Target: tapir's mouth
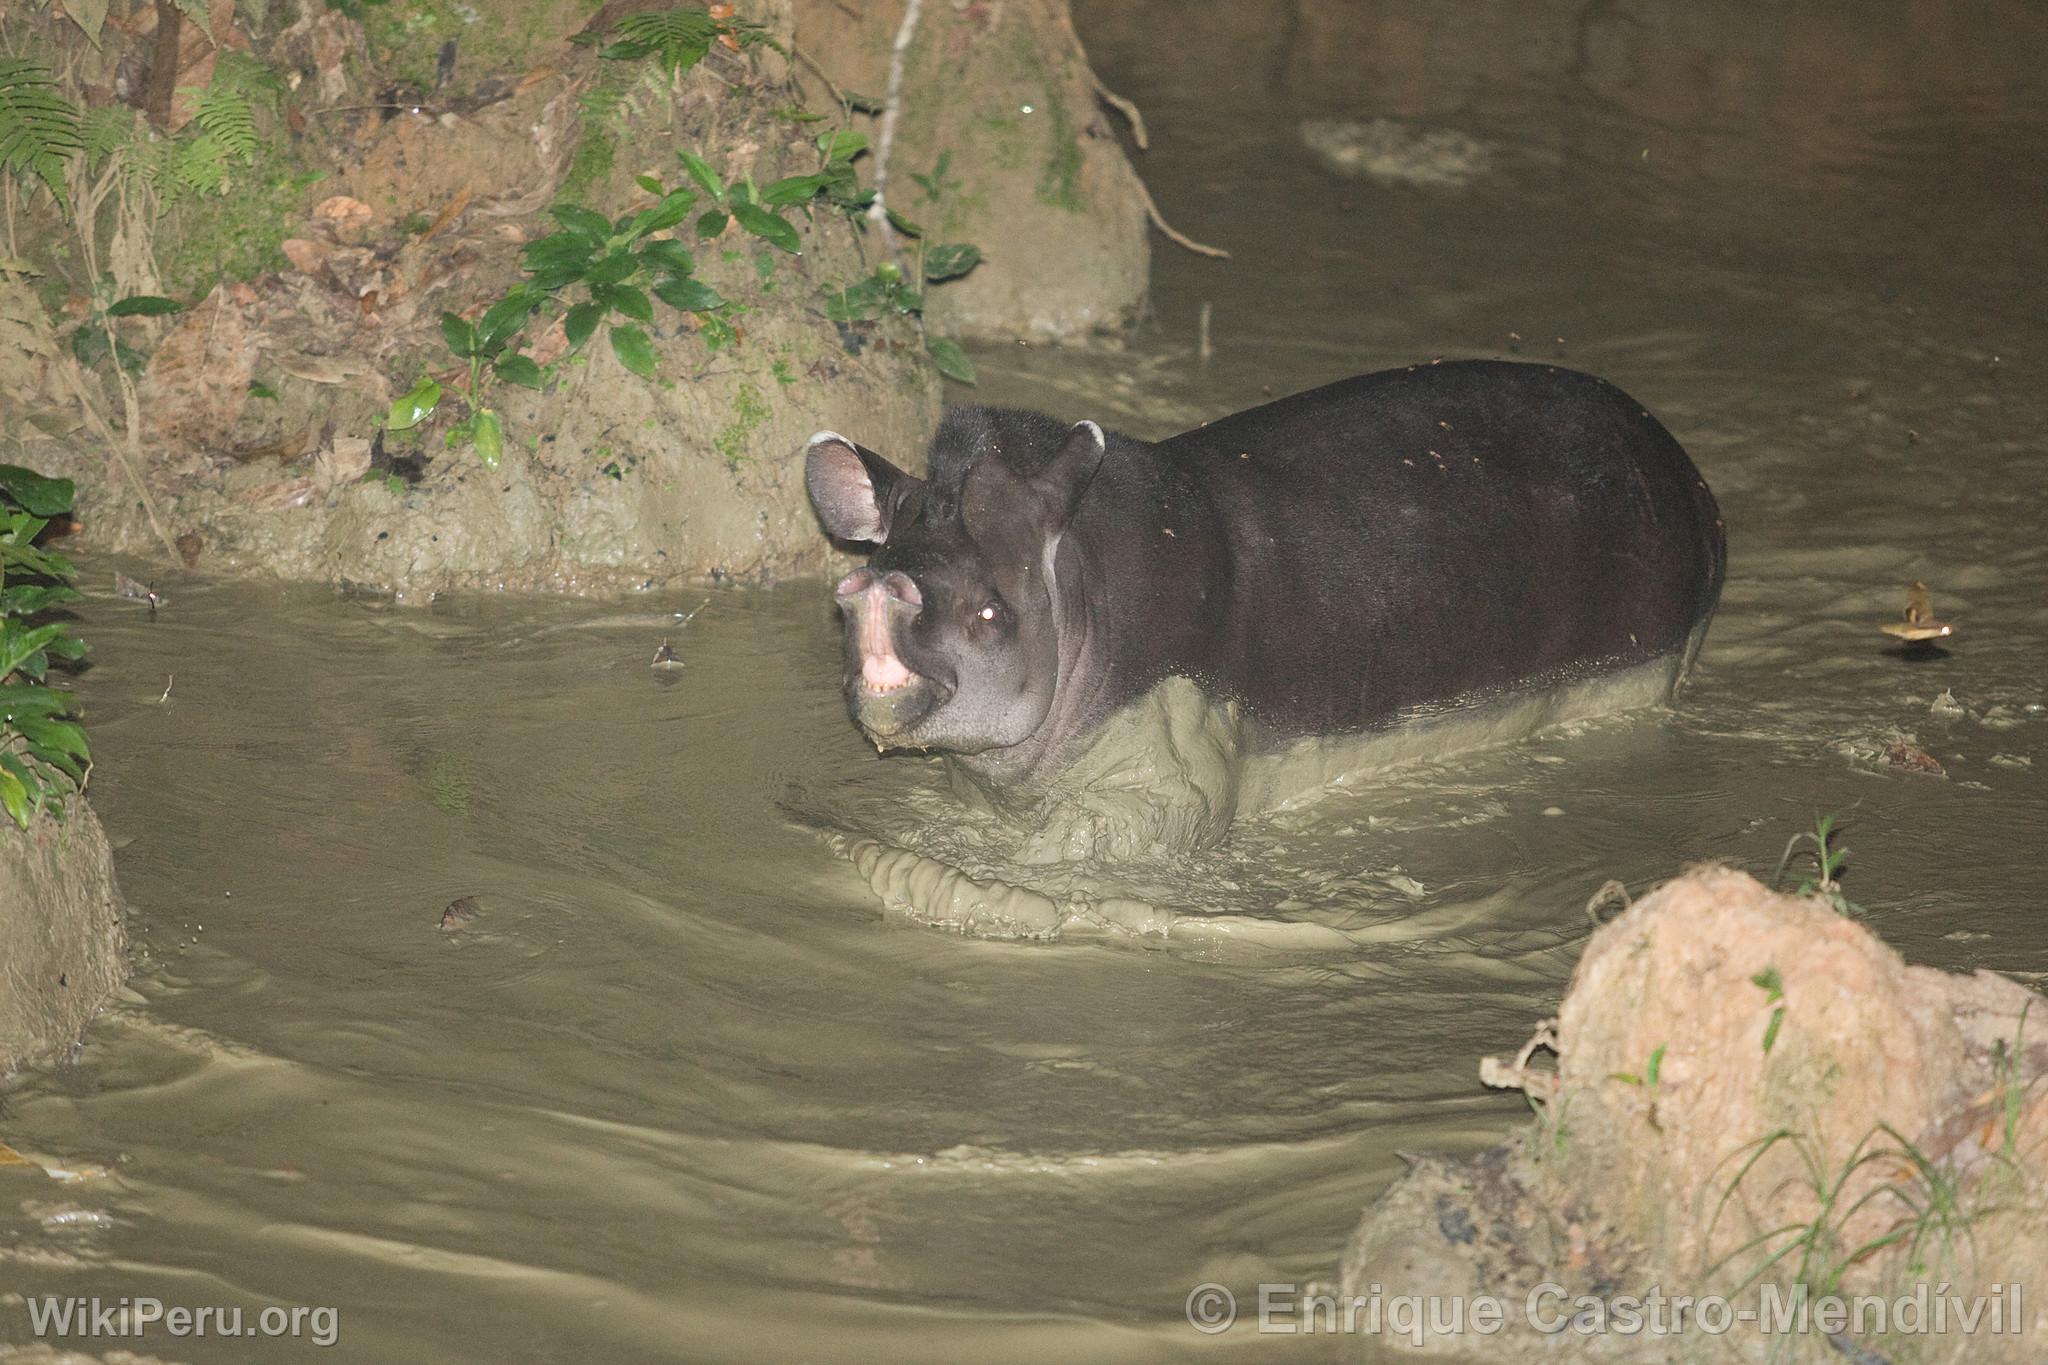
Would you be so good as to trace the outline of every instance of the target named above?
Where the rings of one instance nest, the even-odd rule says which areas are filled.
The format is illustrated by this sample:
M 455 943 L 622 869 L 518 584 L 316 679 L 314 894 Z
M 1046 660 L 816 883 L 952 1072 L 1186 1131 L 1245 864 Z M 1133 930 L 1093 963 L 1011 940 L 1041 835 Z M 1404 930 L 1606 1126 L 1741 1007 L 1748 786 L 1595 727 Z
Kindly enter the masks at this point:
M 902 736 L 953 696 L 952 684 L 918 671 L 900 654 L 897 633 L 923 609 L 922 595 L 909 575 L 864 568 L 849 574 L 839 585 L 835 596 L 847 618 L 849 643 L 847 698 L 855 720 L 879 744 Z
M 950 700 L 953 688 L 919 674 L 910 673 L 904 681 L 878 686 L 865 677 L 858 678 L 848 692 L 854 718 L 873 740 L 884 741 L 905 739 L 920 723 Z

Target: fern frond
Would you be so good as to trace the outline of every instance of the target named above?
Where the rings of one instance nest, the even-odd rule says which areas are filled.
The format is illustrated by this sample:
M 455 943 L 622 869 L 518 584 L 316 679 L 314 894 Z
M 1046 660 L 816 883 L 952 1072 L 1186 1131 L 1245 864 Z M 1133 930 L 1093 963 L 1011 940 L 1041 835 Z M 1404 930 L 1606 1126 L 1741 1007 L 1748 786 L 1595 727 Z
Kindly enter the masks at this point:
M 182 144 L 146 135 L 139 136 L 117 149 L 126 159 L 126 173 L 146 184 L 155 192 L 162 203 L 167 206 L 180 197 L 180 189 L 173 169 Z
M 710 45 L 723 28 L 704 8 L 683 7 L 628 15 L 619 21 L 615 30 L 616 40 L 600 54 L 608 58 L 630 59 L 654 55 L 672 76 L 697 64 L 707 53 Z
M 215 47 L 220 46 L 211 29 L 211 7 L 210 0 L 172 0 L 173 4 L 186 20 L 195 24 Z
M 269 100 L 279 98 L 288 93 L 288 85 L 275 69 L 247 52 L 227 51 L 219 54 L 209 86 L 240 91 L 255 99 Z
M 108 156 L 125 149 L 137 139 L 139 111 L 127 105 L 117 103 L 86 111 L 81 126 L 83 152 L 88 170 L 96 171 Z
M 246 164 L 252 162 L 260 141 L 256 125 L 256 107 L 247 92 L 216 80 L 202 90 L 189 91 L 195 96 L 194 120 L 206 136 L 216 140 L 224 153 Z
M 226 189 L 230 158 L 234 156 L 233 150 L 212 132 L 204 132 L 199 138 L 188 140 L 181 139 L 169 145 L 175 150 L 170 166 L 171 176 L 179 190 L 202 194 L 218 194 Z
M 0 166 L 19 177 L 37 177 L 67 213 L 69 208 L 63 186 L 64 165 L 81 148 L 80 113 L 76 106 L 64 98 L 48 68 L 34 61 L 0 58 Z

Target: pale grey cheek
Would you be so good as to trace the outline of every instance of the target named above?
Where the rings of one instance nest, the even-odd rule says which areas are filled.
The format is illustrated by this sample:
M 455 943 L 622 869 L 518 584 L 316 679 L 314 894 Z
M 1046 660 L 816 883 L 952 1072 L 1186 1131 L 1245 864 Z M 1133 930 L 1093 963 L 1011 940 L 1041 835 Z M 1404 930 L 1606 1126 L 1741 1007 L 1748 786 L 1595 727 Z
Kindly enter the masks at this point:
M 1034 669 L 1021 658 L 1007 654 L 978 660 L 955 658 L 957 689 L 953 697 L 921 726 L 920 740 L 937 747 L 974 751 L 1016 745 L 1035 735 L 1050 709 L 1054 680 L 1052 669 Z

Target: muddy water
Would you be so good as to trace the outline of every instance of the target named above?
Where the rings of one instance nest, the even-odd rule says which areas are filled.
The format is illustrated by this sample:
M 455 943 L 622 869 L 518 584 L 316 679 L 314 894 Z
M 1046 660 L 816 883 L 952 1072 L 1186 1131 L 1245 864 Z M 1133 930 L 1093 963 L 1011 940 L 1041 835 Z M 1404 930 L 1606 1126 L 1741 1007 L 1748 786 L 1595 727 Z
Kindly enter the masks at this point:
M 1735 103 L 1689 131 L 1541 69 L 1495 84 L 1468 73 L 1458 112 L 1387 106 L 1280 48 L 1198 81 L 1084 13 L 1103 73 L 1152 116 L 1148 178 L 1179 227 L 1238 251 L 1228 268 L 1160 251 L 1155 320 L 1118 352 L 984 354 L 985 394 L 1157 433 L 1342 374 L 1444 354 L 1521 354 L 1607 373 L 1661 414 L 1714 482 L 1732 528 L 1729 588 L 1693 685 L 1675 710 L 1570 726 L 1519 745 L 1398 769 L 1247 827 L 1152 890 L 1252 930 L 1185 937 L 1099 931 L 1044 944 L 958 936 L 887 915 L 825 832 L 947 820 L 944 780 L 929 763 L 876 760 L 838 707 L 835 629 L 822 585 L 701 598 L 595 605 L 466 600 L 407 610 L 315 592 L 170 580 L 162 615 L 99 595 L 82 612 L 100 662 L 84 680 L 99 759 L 93 785 L 138 922 L 136 995 L 93 1028 L 76 1066 L 8 1083 L 0 1137 L 79 1178 L 62 1185 L 0 1170 L 0 1293 L 155 1297 L 186 1306 L 332 1305 L 347 1360 L 1167 1359 L 1213 1345 L 1181 1321 L 1192 1286 L 1328 1279 L 1354 1216 L 1408 1149 L 1479 1147 L 1514 1123 L 1517 1104 L 1475 1088 L 1475 1057 L 1514 1046 L 1553 1005 L 1588 929 L 1583 903 L 1610 876 L 1641 884 L 1693 858 L 1771 869 L 1789 836 L 1826 810 L 1847 819 L 1851 896 L 1914 959 L 2048 976 L 2048 932 L 2034 904 L 2048 819 L 2047 333 L 2040 290 L 2048 101 L 1991 84 L 1965 99 L 1840 82 L 1814 136 Z M 1301 119 L 1428 117 L 1492 148 L 1491 172 L 1453 190 L 1337 178 L 1297 141 Z M 1959 632 L 1947 654 L 1910 660 L 1879 629 L 1919 578 Z M 149 1336 L 139 1345 L 171 1360 L 289 1359 L 311 1348 Z M 1899 770 L 1885 755 L 1907 743 L 1935 757 L 1945 779 Z M 4 1303 L 0 1342 L 28 1338 L 26 1312 Z M 442 907 L 467 895 L 480 912 L 444 933 Z M 1208 300 L 1214 356 L 1199 364 L 1195 324 Z M 647 667 L 666 636 L 686 666 Z

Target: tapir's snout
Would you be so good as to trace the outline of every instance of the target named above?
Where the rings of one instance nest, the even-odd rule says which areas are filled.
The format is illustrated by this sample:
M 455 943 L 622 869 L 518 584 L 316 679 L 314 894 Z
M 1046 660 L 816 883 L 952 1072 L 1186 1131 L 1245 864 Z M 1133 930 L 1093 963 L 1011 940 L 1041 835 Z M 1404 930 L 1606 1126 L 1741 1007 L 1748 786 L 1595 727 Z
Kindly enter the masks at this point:
M 923 609 L 923 598 L 914 580 L 907 573 L 862 567 L 847 575 L 835 589 L 836 601 L 847 621 L 846 689 L 849 706 L 861 727 L 878 742 L 897 738 L 951 696 L 952 685 L 921 672 L 904 661 L 897 642 Z

